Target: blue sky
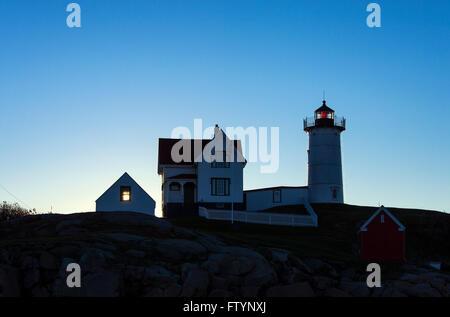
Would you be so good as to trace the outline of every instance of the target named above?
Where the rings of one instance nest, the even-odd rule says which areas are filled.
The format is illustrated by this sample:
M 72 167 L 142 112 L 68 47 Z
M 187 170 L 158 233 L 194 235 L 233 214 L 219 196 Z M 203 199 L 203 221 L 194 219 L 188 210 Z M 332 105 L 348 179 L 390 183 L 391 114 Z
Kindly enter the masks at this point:
M 172 129 L 179 126 L 193 127 L 193 119 L 202 118 L 204 125 L 272 127 L 280 127 L 280 168 L 276 174 L 261 175 L 257 164 L 248 164 L 244 173 L 245 189 L 279 185 L 306 185 L 307 136 L 302 130 L 302 119 L 321 105 L 322 93 L 325 89 L 328 105 L 347 118 L 348 129 L 342 135 L 345 200 L 352 204 L 410 207 L 450 211 L 450 75 L 450 3 L 446 1 L 378 1 L 382 9 L 382 28 L 372 29 L 366 26 L 366 7 L 371 1 L 322 1 L 190 0 L 132 1 L 78 0 L 82 10 L 82 29 L 68 29 L 65 8 L 70 1 L 35 1 L 5 0 L 0 2 L 0 120 L 1 128 L 0 183 L 27 205 L 41 211 L 74 212 L 95 210 L 94 201 L 126 170 L 156 200 L 159 213 L 161 180 L 157 173 L 157 138 L 170 136 Z M 0 187 L 0 200 L 16 200 Z

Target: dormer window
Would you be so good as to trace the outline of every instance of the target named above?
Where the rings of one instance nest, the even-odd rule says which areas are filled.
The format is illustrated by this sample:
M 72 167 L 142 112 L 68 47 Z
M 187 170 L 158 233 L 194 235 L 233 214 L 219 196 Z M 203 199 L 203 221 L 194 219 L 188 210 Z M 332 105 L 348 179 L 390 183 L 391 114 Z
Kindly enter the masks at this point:
M 120 189 L 120 201 L 123 202 L 130 202 L 131 200 L 131 187 L 127 186 L 121 186 Z

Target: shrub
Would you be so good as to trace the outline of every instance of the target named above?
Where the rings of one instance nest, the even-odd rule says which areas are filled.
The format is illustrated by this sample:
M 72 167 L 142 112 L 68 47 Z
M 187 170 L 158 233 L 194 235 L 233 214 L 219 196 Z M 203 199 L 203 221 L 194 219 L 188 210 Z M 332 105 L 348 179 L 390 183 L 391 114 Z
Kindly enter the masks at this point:
M 19 217 L 22 217 L 31 215 L 36 214 L 36 210 L 35 209 L 29 210 L 20 206 L 18 203 L 12 203 L 12 204 L 5 201 L 2 202 L 4 203 L 0 203 L 0 221 L 3 221 Z

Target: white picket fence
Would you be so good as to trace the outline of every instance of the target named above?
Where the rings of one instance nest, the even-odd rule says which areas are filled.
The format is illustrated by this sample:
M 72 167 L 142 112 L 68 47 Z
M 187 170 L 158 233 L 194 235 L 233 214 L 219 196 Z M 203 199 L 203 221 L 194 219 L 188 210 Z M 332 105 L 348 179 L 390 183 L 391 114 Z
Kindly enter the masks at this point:
M 284 226 L 305 227 L 317 227 L 318 225 L 317 216 L 309 204 L 304 204 L 310 215 L 279 214 L 262 212 L 249 212 L 225 210 L 215 210 L 207 209 L 203 207 L 199 207 L 199 216 L 212 220 L 232 221 L 248 223 L 253 223 Z

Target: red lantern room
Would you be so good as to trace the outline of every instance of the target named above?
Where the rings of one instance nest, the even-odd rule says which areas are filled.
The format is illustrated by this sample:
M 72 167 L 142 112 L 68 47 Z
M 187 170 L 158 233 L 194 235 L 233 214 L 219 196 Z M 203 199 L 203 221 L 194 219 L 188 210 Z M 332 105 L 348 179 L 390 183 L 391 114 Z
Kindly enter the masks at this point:
M 341 132 L 345 130 L 345 118 L 337 117 L 336 118 L 334 110 L 328 107 L 324 99 L 321 107 L 314 111 L 314 117 L 309 117 L 304 120 L 304 130 L 309 133 L 313 128 L 328 127 L 333 127 L 338 128 Z

